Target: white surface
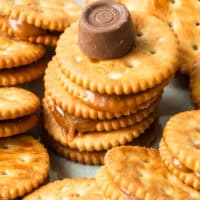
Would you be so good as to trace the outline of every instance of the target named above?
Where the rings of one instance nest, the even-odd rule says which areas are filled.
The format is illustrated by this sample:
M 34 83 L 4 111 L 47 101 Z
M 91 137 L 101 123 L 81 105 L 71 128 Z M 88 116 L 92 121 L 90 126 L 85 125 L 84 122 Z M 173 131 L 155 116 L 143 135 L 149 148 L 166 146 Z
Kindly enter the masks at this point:
M 157 148 L 162 133 L 162 129 L 169 118 L 171 116 L 182 111 L 188 110 L 192 109 L 191 102 L 189 94 L 188 85 L 186 78 L 179 76 L 181 77 L 177 78 L 170 83 L 166 88 L 164 92 L 163 99 L 162 97 L 160 108 L 160 124 L 161 124 L 158 137 L 154 145 L 155 148 Z M 96 170 L 100 167 L 98 166 L 89 166 L 75 163 L 67 160 L 58 156 L 51 152 L 50 154 L 51 158 L 51 170 L 50 177 L 51 175 L 51 180 L 60 179 L 66 177 L 95 177 Z M 26 88 L 30 89 L 42 97 L 43 92 L 42 81 L 40 80 L 41 81 L 36 81 L 30 84 L 26 84 Z M 80 2 L 84 2 L 81 0 L 77 1 Z M 36 131 L 40 131 L 42 130 L 38 130 Z

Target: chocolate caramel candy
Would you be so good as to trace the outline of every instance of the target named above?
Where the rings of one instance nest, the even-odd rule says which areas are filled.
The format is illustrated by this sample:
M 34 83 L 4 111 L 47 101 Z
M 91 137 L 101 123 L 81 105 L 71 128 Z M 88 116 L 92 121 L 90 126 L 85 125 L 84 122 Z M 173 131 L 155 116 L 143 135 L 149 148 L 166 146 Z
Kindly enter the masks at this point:
M 117 58 L 121 57 L 125 55 L 131 50 L 134 45 L 135 39 L 133 24 L 131 19 L 131 15 L 125 6 L 117 2 L 111 1 L 101 0 L 103 1 L 97 1 L 87 6 L 83 12 L 80 18 L 79 25 L 79 45 L 81 49 L 85 54 L 91 58 L 96 59 L 108 59 Z

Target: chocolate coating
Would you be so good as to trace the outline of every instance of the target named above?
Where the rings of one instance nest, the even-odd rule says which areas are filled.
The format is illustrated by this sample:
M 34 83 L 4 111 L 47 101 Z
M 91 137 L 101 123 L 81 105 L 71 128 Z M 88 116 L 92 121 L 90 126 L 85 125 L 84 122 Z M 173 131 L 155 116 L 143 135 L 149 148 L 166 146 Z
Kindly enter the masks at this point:
M 80 18 L 79 27 L 79 45 L 82 51 L 91 58 L 96 59 L 108 59 L 117 58 L 125 55 L 131 50 L 134 45 L 135 37 L 133 25 L 130 14 L 126 7 L 122 4 L 112 1 L 100 0 L 102 1 L 97 1 L 87 6 L 83 12 Z

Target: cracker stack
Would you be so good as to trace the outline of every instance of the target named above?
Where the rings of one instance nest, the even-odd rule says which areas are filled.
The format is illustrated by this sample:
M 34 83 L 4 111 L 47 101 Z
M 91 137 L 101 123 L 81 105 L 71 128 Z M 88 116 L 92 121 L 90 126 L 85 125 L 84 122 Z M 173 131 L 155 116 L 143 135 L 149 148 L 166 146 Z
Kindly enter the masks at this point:
M 47 65 L 48 59 L 44 56 L 46 51 L 44 47 L 21 41 L 16 41 L 6 36 L 0 36 L 0 41 L 1 45 L 0 50 L 0 86 L 11 86 L 24 83 L 29 82 L 38 78 L 43 74 L 45 69 Z
M 39 98 L 34 94 L 26 90 L 20 88 L 8 87 L 1 87 L 0 90 L 0 199 L 5 200 L 15 199 L 24 195 L 30 192 L 34 189 L 45 183 L 48 177 L 49 167 L 49 157 L 47 152 L 43 145 L 41 144 L 31 136 L 19 135 L 28 131 L 34 127 L 38 123 L 38 118 L 36 113 L 39 107 L 40 103 Z
M 153 124 L 157 116 L 158 105 L 162 94 L 163 89 L 173 76 L 176 70 L 177 52 L 177 42 L 173 33 L 170 28 L 157 18 L 150 16 L 147 17 L 133 13 L 131 17 L 134 25 L 135 36 L 135 46 L 130 50 L 128 54 L 122 57 L 114 59 L 94 59 L 87 55 L 81 49 L 78 42 L 79 34 L 78 22 L 68 27 L 60 39 L 56 51 L 56 56 L 49 64 L 45 74 L 45 97 L 43 102 L 44 112 L 44 125 L 48 133 L 52 137 L 50 144 L 60 152 L 70 159 L 85 163 L 92 164 L 102 163 L 102 159 L 99 159 L 99 153 L 104 152 L 115 146 L 122 145 L 132 142 L 141 135 Z M 104 4 L 109 4 L 108 1 L 100 1 Z M 92 156 L 97 159 L 90 159 Z M 83 13 L 81 17 L 85 17 Z
M 160 143 L 160 147 L 159 149 L 161 157 L 163 163 L 169 171 L 177 177 L 180 181 L 193 188 L 200 191 L 200 178 L 199 180 L 200 172 L 200 156 L 199 149 L 200 139 L 199 135 L 200 129 L 199 130 L 200 116 L 200 110 L 192 111 L 188 111 L 177 114 L 170 119 L 167 123 L 164 130 L 162 139 Z M 183 126 L 179 126 L 180 123 Z
M 32 81 L 42 76 L 49 60 L 52 57 L 47 49 L 47 53 L 45 48 L 40 45 L 55 47 L 60 34 L 74 21 L 78 18 L 81 8 L 79 5 L 72 0 L 59 0 L 59 2 L 52 0 L 39 1 L 25 0 L 15 1 L 5 0 L 1 0 L 0 3 L 0 71 L 0 86 L 9 86 Z

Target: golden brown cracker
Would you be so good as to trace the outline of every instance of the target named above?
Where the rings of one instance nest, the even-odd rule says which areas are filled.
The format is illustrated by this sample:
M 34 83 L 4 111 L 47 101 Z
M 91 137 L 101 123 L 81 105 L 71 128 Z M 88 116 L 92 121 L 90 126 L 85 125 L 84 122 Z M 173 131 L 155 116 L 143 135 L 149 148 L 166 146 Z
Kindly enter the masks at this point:
M 11 87 L 4 87 L 0 88 L 0 120 L 16 119 L 17 118 L 26 116 L 32 114 L 39 108 L 40 102 L 38 97 L 33 93 L 27 90 L 21 88 Z
M 106 154 L 104 162 L 105 162 L 105 168 L 110 176 L 112 181 L 117 185 L 118 189 L 124 193 L 129 195 L 129 197 L 134 197 L 137 199 L 163 199 L 170 200 L 175 199 L 179 200 L 186 199 L 192 199 L 196 200 L 200 198 L 200 193 L 187 186 L 180 181 L 165 168 L 162 163 L 157 150 L 141 147 L 121 146 L 123 147 L 117 147 L 112 149 Z M 98 185 L 102 184 L 101 188 L 105 194 L 109 194 L 108 188 L 105 187 L 105 183 L 97 180 Z M 113 194 L 111 199 L 120 199 L 119 192 L 112 191 Z M 97 174 L 97 178 L 99 177 Z
M 101 94 L 87 90 L 70 81 L 60 70 L 58 64 L 57 66 L 56 58 L 55 58 L 48 64 L 52 66 L 52 73 L 57 74 L 58 78 L 62 84 L 62 88 L 63 86 L 69 94 L 80 99 L 86 104 L 91 107 L 95 109 L 107 112 L 122 112 L 127 111 L 127 112 L 132 110 L 143 103 L 148 101 L 155 97 L 160 95 L 162 92 L 164 87 L 167 83 L 167 81 L 151 89 L 147 90 L 143 92 L 132 95 L 109 95 Z
M 15 135 L 24 133 L 28 131 L 34 127 L 37 123 L 38 122 L 38 118 L 37 115 L 33 114 L 32 115 L 24 117 L 17 119 L 10 120 L 6 121 L 0 121 L 0 138 L 2 137 L 6 137 Z
M 80 200 L 78 199 L 86 200 L 90 199 L 95 200 L 108 200 L 107 197 L 106 199 L 98 188 L 96 184 L 96 180 L 91 178 L 74 178 L 72 179 L 57 180 L 42 187 L 26 197 L 22 199 L 25 200 L 34 200 L 49 199 L 51 198 L 55 200 L 60 200 L 64 199 L 73 200 Z
M 12 86 L 24 83 L 33 81 L 33 80 L 37 79 L 43 75 L 46 68 L 47 67 L 48 59 L 44 58 L 35 63 L 17 68 L 15 69 L 10 69 L 0 70 L 0 86 Z
M 176 158 L 186 167 L 192 170 L 197 173 L 200 173 L 200 154 L 199 150 L 200 138 L 199 131 L 200 133 L 200 111 L 198 110 L 191 110 L 193 111 L 188 111 L 177 114 L 170 119 L 167 123 L 164 129 L 163 138 L 164 141 L 167 146 L 170 153 Z
M 68 28 L 61 37 L 58 43 L 56 51 L 58 64 L 62 71 L 71 81 L 84 88 L 102 94 L 116 94 L 118 95 L 135 93 L 143 91 L 153 87 L 156 85 L 173 76 L 177 68 L 177 57 L 178 53 L 177 48 L 177 40 L 170 28 L 160 20 L 152 16 L 144 17 L 145 16 L 135 14 L 133 17 L 133 21 L 135 26 L 136 38 L 136 46 L 130 53 L 123 57 L 118 59 L 105 60 L 103 61 L 93 60 L 86 56 L 80 49 L 78 43 L 78 23 L 75 23 Z
M 3 69 L 17 67 L 24 65 L 30 64 L 38 60 L 44 56 L 45 52 L 45 48 L 41 46 L 37 45 L 35 45 L 25 42 L 20 41 L 16 41 L 8 37 L 4 36 L 0 36 L 0 41 L 1 45 L 0 50 L 0 69 Z
M 123 116 L 118 118 L 114 118 L 110 120 L 97 120 L 85 119 L 77 117 L 73 115 L 71 115 L 65 112 L 58 106 L 57 105 L 53 107 L 49 106 L 51 104 L 47 99 L 43 99 L 43 104 L 44 106 L 48 106 L 50 110 L 54 116 L 59 125 L 63 127 L 69 134 L 70 139 L 72 136 L 73 138 L 76 133 L 82 133 L 97 132 L 108 131 L 117 130 L 121 128 L 125 128 L 133 125 L 139 122 L 155 113 L 157 113 L 158 107 L 158 102 L 156 102 L 149 107 L 145 109 L 142 109 L 135 113 L 127 116 Z
M 45 72 L 44 82 L 45 86 L 45 96 L 49 103 L 52 108 L 56 105 L 63 109 L 64 111 L 68 113 L 82 118 L 97 119 L 103 120 L 121 117 L 121 116 L 125 115 L 129 115 L 130 113 L 134 113 L 139 109 L 146 108 L 148 107 L 154 102 L 158 99 L 160 99 L 160 97 L 155 97 L 139 106 L 139 105 L 130 112 L 131 111 L 127 112 L 116 113 L 100 111 L 92 108 L 87 105 L 79 99 L 71 96 L 66 91 L 62 86 L 55 73 L 53 73 L 51 64 L 50 64 Z
M 11 137 L 4 139 L 0 139 L 0 155 L 1 153 L 0 162 L 0 199 L 6 200 L 11 199 L 15 199 L 24 195 L 30 192 L 39 186 L 44 183 L 48 176 L 49 168 L 49 157 L 45 148 L 36 140 L 30 136 L 18 136 L 16 137 Z
M 7 0 L 2 0 L 1 2 L 0 9 L 0 13 L 7 16 L 12 19 L 16 19 L 22 22 L 33 25 L 40 28 L 59 31 L 63 31 L 66 28 L 74 21 L 78 19 L 81 9 L 79 5 L 76 1 L 70 0 L 61 0 L 57 1 L 51 0 L 47 0 L 43 1 L 37 0 L 31 1 L 33 0 L 11 0 L 13 1 Z
M 159 146 L 159 150 L 162 161 L 166 168 L 171 172 L 184 183 L 190 186 L 197 190 L 200 190 L 200 181 L 199 177 L 200 175 L 199 173 L 195 173 L 190 169 L 187 168 L 181 164 L 179 160 L 174 157 L 169 151 L 167 146 L 163 140 L 162 139 Z
M 47 131 L 53 138 L 55 140 L 65 146 L 67 146 L 73 149 L 77 149 L 80 151 L 98 151 L 110 149 L 112 147 L 125 144 L 140 136 L 153 122 L 155 118 L 154 114 L 153 116 L 148 117 L 141 122 L 136 124 L 133 126 L 126 128 L 113 131 L 103 132 L 94 132 L 86 134 L 79 134 L 75 137 L 73 139 L 69 140 L 67 136 L 68 133 L 66 132 L 59 126 L 54 117 L 48 108 L 49 107 L 43 107 L 44 126 Z

